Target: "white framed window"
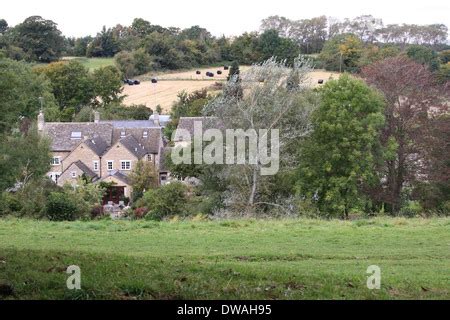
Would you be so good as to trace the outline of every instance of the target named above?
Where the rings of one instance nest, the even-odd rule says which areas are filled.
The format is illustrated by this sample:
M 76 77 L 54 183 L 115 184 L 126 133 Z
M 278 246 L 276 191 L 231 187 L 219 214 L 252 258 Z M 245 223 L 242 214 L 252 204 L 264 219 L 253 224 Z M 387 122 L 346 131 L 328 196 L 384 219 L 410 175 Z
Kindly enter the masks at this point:
M 77 178 L 77 172 L 76 171 L 72 171 L 71 173 L 71 177 L 73 178 Z
M 51 165 L 53 166 L 57 166 L 61 164 L 61 157 L 57 156 L 55 157 L 53 157 L 51 161 Z
M 99 170 L 99 161 L 93 161 L 93 170 L 96 172 L 100 171 Z
M 121 131 L 121 138 L 127 137 L 126 136 L 126 131 Z
M 121 160 L 121 170 L 126 171 L 132 170 L 131 169 L 131 161 L 127 160 L 123 160 L 122 162 Z
M 144 131 L 143 134 L 143 138 L 148 138 L 148 131 Z
M 148 154 L 147 157 L 147 161 L 151 161 L 149 162 L 153 161 L 153 155 L 152 154 Z
M 112 171 L 114 168 L 114 161 L 107 161 L 107 169 L 108 171 Z

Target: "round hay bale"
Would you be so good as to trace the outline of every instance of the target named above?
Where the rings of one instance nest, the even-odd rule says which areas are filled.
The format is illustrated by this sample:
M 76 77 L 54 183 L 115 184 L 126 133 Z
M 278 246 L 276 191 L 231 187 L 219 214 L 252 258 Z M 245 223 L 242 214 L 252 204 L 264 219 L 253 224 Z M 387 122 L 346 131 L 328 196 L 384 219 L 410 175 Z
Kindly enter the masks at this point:
M 218 76 L 219 75 L 222 75 L 222 71 L 218 70 L 220 71 L 217 71 Z
M 228 66 L 224 66 L 224 70 L 229 70 L 229 67 Z
M 323 84 L 324 82 L 324 80 L 323 79 L 319 79 L 318 82 L 318 84 Z
M 197 70 L 196 73 L 198 75 L 202 74 L 201 73 L 201 71 Z
M 151 81 L 151 83 L 155 84 L 159 82 L 158 81 L 156 78 L 152 78 Z

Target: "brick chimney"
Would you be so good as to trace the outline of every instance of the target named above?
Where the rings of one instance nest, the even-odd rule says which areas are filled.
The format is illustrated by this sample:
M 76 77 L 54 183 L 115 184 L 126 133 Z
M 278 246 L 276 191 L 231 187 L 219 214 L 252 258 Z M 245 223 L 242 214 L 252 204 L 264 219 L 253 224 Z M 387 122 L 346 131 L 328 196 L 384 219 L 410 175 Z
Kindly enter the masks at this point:
M 153 120 L 155 125 L 159 127 L 160 127 L 160 119 L 159 115 L 157 111 L 154 111 L 153 116 Z
M 37 120 L 37 124 L 38 132 L 41 133 L 44 131 L 45 123 L 45 119 L 43 111 L 41 110 L 38 115 Z
M 98 124 L 100 121 L 100 113 L 98 111 L 94 111 L 94 123 Z

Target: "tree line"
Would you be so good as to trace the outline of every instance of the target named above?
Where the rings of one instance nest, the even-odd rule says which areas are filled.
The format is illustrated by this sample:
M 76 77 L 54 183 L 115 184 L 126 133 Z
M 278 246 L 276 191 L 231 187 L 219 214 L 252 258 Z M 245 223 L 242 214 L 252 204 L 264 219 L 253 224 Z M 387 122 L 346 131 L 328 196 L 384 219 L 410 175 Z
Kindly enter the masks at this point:
M 196 25 L 185 29 L 156 25 L 137 17 L 130 26 L 118 25 L 109 28 L 105 27 L 94 37 L 89 36 L 77 38 L 63 36 L 57 27 L 56 23 L 38 16 L 29 17 L 23 22 L 11 28 L 5 20 L 0 20 L 0 54 L 13 59 L 40 62 L 51 62 L 57 60 L 62 56 L 99 57 L 113 57 L 117 55 L 116 61 L 123 74 L 131 75 L 140 74 L 153 70 L 186 68 L 219 63 L 226 61 L 237 61 L 241 64 L 251 64 L 266 60 L 273 56 L 287 60 L 291 63 L 298 54 L 314 54 L 326 51 L 323 57 L 327 65 L 326 53 L 334 43 L 347 47 L 337 54 L 348 60 L 348 51 L 356 51 L 354 55 L 370 55 L 362 58 L 369 59 L 375 48 L 380 48 L 382 55 L 393 48 L 402 51 L 411 45 L 421 45 L 437 52 L 447 48 L 448 27 L 442 24 L 421 25 L 405 24 L 394 24 L 384 25 L 382 20 L 369 15 L 364 15 L 351 19 L 339 20 L 322 16 L 309 19 L 293 20 L 278 16 L 271 16 L 261 22 L 260 32 L 248 32 L 236 37 L 215 37 L 206 29 Z M 363 46 L 371 49 L 366 53 L 359 52 Z

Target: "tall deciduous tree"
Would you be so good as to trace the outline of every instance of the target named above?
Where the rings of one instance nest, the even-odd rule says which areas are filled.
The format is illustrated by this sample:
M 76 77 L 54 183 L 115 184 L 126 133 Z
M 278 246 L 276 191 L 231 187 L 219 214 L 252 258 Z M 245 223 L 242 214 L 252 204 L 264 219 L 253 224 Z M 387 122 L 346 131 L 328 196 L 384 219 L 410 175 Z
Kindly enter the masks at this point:
M 153 163 L 149 162 L 142 161 L 138 161 L 135 167 L 130 175 L 130 180 L 133 187 L 133 201 L 135 201 L 140 198 L 141 198 L 144 193 L 149 190 L 157 187 L 159 182 L 158 179 L 158 175 L 154 167 Z
M 115 103 L 119 102 L 124 99 L 120 95 L 123 89 L 122 84 L 122 78 L 120 72 L 116 67 L 112 66 L 105 66 L 107 67 L 100 68 L 94 71 L 92 75 L 93 80 L 94 92 L 95 96 L 101 100 L 96 99 L 95 103 L 100 105 L 105 106 L 111 103 Z
M 272 58 L 263 63 L 254 66 L 241 75 L 242 83 L 230 80 L 226 87 L 241 86 L 245 93 L 243 97 L 236 97 L 232 95 L 222 95 L 210 103 L 203 112 L 218 118 L 217 122 L 222 128 L 241 130 L 256 130 L 260 135 L 260 139 L 266 138 L 273 150 L 272 157 L 276 157 L 276 150 L 280 151 L 280 159 L 274 159 L 275 162 L 281 161 L 281 171 L 292 165 L 289 153 L 285 152 L 292 144 L 307 133 L 309 129 L 309 115 L 312 108 L 301 99 L 306 83 L 307 75 L 311 68 L 310 63 L 302 58 L 296 59 L 293 68 L 298 74 L 298 85 L 288 89 L 288 77 L 293 70 L 282 63 Z M 262 168 L 266 167 L 260 155 L 255 155 L 255 161 L 220 167 L 216 177 L 222 181 L 226 180 L 228 188 L 226 193 L 227 203 L 235 208 L 244 208 L 250 210 L 272 205 L 280 207 L 271 191 L 271 183 L 278 172 L 273 172 L 273 176 L 262 174 Z M 275 139 L 273 128 L 279 130 L 279 141 Z M 248 153 L 236 155 L 235 160 L 246 155 L 250 158 Z M 265 135 L 258 130 L 269 130 Z M 233 87 L 224 90 L 234 91 Z
M 383 112 L 383 99 L 375 90 L 371 89 L 362 81 L 343 74 L 340 79 L 330 81 L 321 89 L 320 94 L 322 100 L 318 109 L 314 112 L 312 117 L 313 131 L 301 149 L 301 160 L 299 170 L 299 193 L 301 197 L 316 201 L 321 212 L 327 216 L 333 216 L 348 215 L 350 211 L 359 205 L 364 205 L 362 190 L 364 186 L 376 183 L 375 160 L 375 154 L 378 144 L 378 135 L 384 121 Z
M 447 109 L 448 88 L 437 85 L 434 77 L 427 67 L 417 63 L 406 57 L 397 57 L 384 60 L 364 68 L 361 73 L 368 83 L 379 89 L 384 95 L 388 104 L 385 110 L 386 124 L 383 129 L 381 137 L 381 142 L 386 149 L 384 165 L 379 169 L 383 182 L 373 191 L 373 197 L 376 201 L 386 203 L 389 211 L 395 212 L 400 209 L 402 193 L 405 187 L 413 185 L 416 181 L 426 179 L 429 173 L 430 148 L 434 144 L 430 130 L 430 120 L 435 116 L 445 113 Z
M 57 62 L 44 66 L 37 67 L 35 70 L 38 74 L 43 74 L 50 80 L 54 95 L 59 105 L 61 110 L 71 108 L 78 110 L 83 106 L 91 103 L 94 96 L 94 86 L 88 69 L 76 61 L 71 61 L 69 62 Z
M 35 119 L 41 107 L 39 97 L 43 98 L 45 110 L 48 115 L 50 120 L 56 120 L 55 118 L 51 118 L 50 114 L 58 113 L 56 102 L 51 90 L 51 86 L 49 82 L 45 77 L 34 74 L 31 68 L 28 64 L 7 59 L 0 59 L 0 128 L 0 132 L 8 131 L 13 128 L 17 128 L 22 118 Z
M 8 29 L 8 24 L 6 20 L 4 19 L 0 19 L 0 34 L 1 34 L 5 33 Z
M 42 139 L 34 128 L 23 134 L 16 134 L 10 135 L 0 134 L 0 191 L 13 187 L 18 183 L 20 187 L 35 179 L 39 179 L 49 171 L 50 167 L 50 154 L 49 141 Z
M 12 30 L 13 34 L 14 43 L 24 51 L 25 51 L 29 59 L 41 62 L 51 62 L 59 59 L 64 45 L 64 39 L 61 34 L 61 31 L 57 29 L 57 24 L 50 20 L 46 20 L 39 16 L 33 16 L 28 18 L 22 23 L 18 25 Z
M 358 70 L 358 64 L 362 54 L 363 45 L 361 40 L 353 34 L 344 34 L 334 37 L 326 42 L 320 56 L 320 58 L 323 62 L 327 70 L 338 71 L 347 71 L 354 72 Z

